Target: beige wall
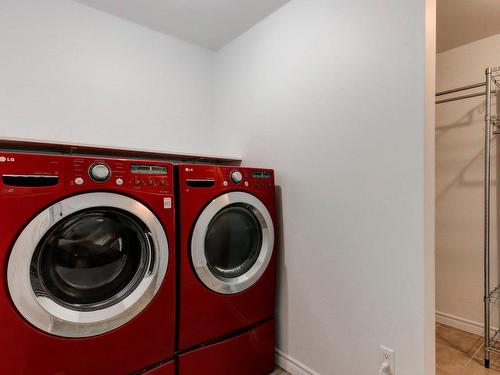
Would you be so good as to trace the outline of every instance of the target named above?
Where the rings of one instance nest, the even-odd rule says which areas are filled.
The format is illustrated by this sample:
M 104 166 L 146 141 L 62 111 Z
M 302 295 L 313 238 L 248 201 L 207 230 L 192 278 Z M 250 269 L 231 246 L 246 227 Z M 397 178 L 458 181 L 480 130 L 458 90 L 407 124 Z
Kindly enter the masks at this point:
M 437 105 L 436 111 L 436 307 L 438 320 L 477 333 L 482 333 L 483 313 L 483 226 L 484 110 L 484 96 Z M 486 67 L 500 65 L 500 34 L 499 34 L 437 55 L 437 91 L 484 81 L 484 72 Z M 492 235 L 492 252 L 496 254 L 498 233 L 496 229 L 496 182 L 498 175 L 495 161 L 492 165 L 493 194 Z M 493 270 L 493 284 L 497 281 L 496 256 L 492 260 Z M 495 154 L 495 140 L 491 151 Z

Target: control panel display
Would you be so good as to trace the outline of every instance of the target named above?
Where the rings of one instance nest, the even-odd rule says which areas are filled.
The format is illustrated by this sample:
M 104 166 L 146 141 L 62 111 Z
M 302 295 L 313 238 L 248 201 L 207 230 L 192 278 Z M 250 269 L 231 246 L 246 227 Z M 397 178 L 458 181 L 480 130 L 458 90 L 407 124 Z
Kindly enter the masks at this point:
M 271 177 L 271 173 L 262 171 L 256 171 L 251 173 L 253 178 L 262 179 L 270 179 Z
M 132 164 L 131 167 L 131 173 L 136 174 L 158 175 L 166 175 L 167 173 L 167 167 L 165 166 L 148 165 L 144 165 Z

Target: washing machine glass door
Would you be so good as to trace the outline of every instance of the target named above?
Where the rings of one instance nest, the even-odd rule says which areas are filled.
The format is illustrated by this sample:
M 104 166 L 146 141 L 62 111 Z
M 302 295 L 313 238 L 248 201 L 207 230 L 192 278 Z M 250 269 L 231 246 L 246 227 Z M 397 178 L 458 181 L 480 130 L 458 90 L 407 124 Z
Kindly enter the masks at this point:
M 34 218 L 23 231 L 14 245 L 9 261 L 7 274 L 9 290 L 15 305 L 26 319 L 39 328 L 49 333 L 67 337 L 84 337 L 107 332 L 130 320 L 146 307 L 161 285 L 168 263 L 168 243 L 160 222 L 148 208 L 133 199 L 118 194 L 106 193 L 89 193 L 68 198 L 53 205 Z
M 266 207 L 259 199 L 252 195 L 244 192 L 231 192 L 214 199 L 201 213 L 194 227 L 191 243 L 191 256 L 194 268 L 201 281 L 209 288 L 217 292 L 225 294 L 232 294 L 240 292 L 250 287 L 259 279 L 267 267 L 271 258 L 274 244 L 274 229 L 271 217 Z

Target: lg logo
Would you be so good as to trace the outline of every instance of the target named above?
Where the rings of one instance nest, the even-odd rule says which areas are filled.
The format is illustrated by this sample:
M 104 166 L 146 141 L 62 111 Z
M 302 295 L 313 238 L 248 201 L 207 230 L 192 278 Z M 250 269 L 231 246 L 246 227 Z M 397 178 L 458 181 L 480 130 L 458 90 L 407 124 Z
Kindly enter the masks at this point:
M 15 158 L 11 157 L 8 157 L 0 156 L 0 162 L 15 162 Z
M 187 172 L 193 172 L 194 170 L 195 169 L 191 168 L 186 167 L 185 170 Z

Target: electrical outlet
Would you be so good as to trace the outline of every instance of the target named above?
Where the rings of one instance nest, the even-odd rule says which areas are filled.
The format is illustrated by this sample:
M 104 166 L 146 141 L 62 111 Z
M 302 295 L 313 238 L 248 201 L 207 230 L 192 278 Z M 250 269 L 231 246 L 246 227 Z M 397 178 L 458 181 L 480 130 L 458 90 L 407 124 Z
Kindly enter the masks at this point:
M 386 371 L 387 375 L 396 375 L 395 360 L 395 351 L 382 345 L 379 346 L 380 355 L 380 359 L 379 364 L 382 365 L 386 361 L 389 365 L 389 369 Z

